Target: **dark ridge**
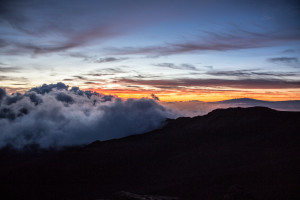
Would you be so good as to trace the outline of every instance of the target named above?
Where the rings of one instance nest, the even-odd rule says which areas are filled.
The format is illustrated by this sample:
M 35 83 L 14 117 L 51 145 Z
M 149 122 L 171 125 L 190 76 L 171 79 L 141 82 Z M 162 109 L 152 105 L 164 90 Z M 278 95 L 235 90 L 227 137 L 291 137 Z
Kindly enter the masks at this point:
M 249 98 L 239 98 L 235 99 L 232 99 L 215 102 L 218 103 L 258 103 L 269 102 L 267 101 L 260 100 Z
M 145 134 L 107 141 L 96 141 L 88 145 L 81 147 L 66 148 L 61 150 L 39 150 L 32 146 L 30 151 L 18 151 L 8 148 L 0 150 L 0 195 L 5 199 L 122 199 L 169 198 L 188 200 L 206 199 L 211 200 L 219 199 L 234 200 L 267 199 L 272 200 L 299 199 L 300 195 L 299 189 L 300 179 L 298 171 L 300 167 L 299 147 L 300 141 L 300 112 L 290 112 L 278 111 L 262 107 L 254 107 L 250 108 L 240 108 L 218 109 L 213 111 L 206 115 L 192 118 L 180 118 L 173 120 L 169 119 L 163 128 Z M 123 194 L 116 197 L 116 194 Z

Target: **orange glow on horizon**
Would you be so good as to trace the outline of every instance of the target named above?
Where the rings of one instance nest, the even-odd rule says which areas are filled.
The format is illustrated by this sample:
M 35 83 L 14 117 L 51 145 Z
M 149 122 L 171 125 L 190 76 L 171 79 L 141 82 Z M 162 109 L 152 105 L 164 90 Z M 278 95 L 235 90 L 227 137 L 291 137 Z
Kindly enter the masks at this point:
M 151 94 L 155 94 L 162 101 L 168 102 L 183 101 L 189 101 L 196 100 L 200 101 L 209 102 L 219 101 L 238 98 L 251 98 L 260 100 L 275 101 L 300 100 L 300 90 L 268 90 L 270 91 L 262 90 L 253 90 L 249 91 L 233 90 L 228 91 L 228 90 L 195 90 L 179 90 L 181 91 L 175 90 L 150 90 L 118 89 L 89 89 L 89 90 L 100 93 L 108 95 L 115 95 L 121 98 L 127 99 L 130 98 L 150 98 Z

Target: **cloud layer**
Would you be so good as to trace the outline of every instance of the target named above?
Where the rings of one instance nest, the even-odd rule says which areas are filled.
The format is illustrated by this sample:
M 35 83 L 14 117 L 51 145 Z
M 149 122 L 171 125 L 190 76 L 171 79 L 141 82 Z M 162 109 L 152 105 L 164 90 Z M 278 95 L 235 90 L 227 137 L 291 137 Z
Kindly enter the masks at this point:
M 251 79 L 249 78 L 241 79 L 196 79 L 186 78 L 186 79 L 157 79 L 153 80 L 129 79 L 121 79 L 120 82 L 133 84 L 142 85 L 153 86 L 159 88 L 175 88 L 181 86 L 189 87 L 193 86 L 210 87 L 223 87 L 243 89 L 275 89 L 296 88 L 300 88 L 300 81 L 293 81 L 278 79 L 271 78 L 267 79 Z
M 247 49 L 252 49 L 266 47 L 276 46 L 293 42 L 299 41 L 300 38 L 298 34 L 300 29 L 295 29 L 297 30 L 283 32 L 279 34 L 269 33 L 261 33 L 253 32 L 242 30 L 236 30 L 235 34 L 229 33 L 224 33 L 222 34 L 210 32 L 207 36 L 198 38 L 193 41 L 186 41 L 175 43 L 168 43 L 156 46 L 135 47 L 131 47 L 119 48 L 111 49 L 111 53 L 117 55 L 143 55 L 158 56 L 167 55 L 182 54 L 201 51 L 225 51 Z M 296 60 L 288 60 L 293 62 Z
M 70 88 L 62 83 L 46 85 L 45 84 L 40 87 L 32 89 L 23 94 L 18 93 L 9 95 L 4 90 L 0 88 L 0 148 L 9 145 L 17 148 L 21 148 L 27 145 L 36 144 L 43 148 L 86 144 L 98 140 L 105 140 L 127 136 L 131 134 L 137 134 L 152 130 L 160 127 L 166 118 L 174 116 L 169 111 L 152 99 L 131 99 L 125 100 L 109 95 L 103 95 L 95 92 L 87 91 L 83 91 L 76 87 Z

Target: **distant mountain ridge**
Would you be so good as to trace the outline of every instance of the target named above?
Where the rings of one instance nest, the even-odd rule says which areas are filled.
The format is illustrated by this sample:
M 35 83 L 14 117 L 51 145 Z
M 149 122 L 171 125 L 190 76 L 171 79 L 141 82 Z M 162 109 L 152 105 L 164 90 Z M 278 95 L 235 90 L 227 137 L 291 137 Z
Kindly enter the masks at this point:
M 251 103 L 266 102 L 270 102 L 268 101 L 260 100 L 249 98 L 235 98 L 237 99 L 232 99 L 220 101 L 215 102 L 218 103 Z
M 300 103 L 300 100 L 295 100 L 279 101 L 271 101 L 261 100 L 250 98 L 235 98 L 237 99 L 232 99 L 220 101 L 214 102 L 215 103 L 294 103 L 292 102 L 296 103 Z
M 268 107 L 276 110 L 287 111 L 300 111 L 300 100 L 280 101 L 267 101 L 255 99 L 247 98 L 240 98 L 236 99 L 232 99 L 220 101 L 210 102 L 195 101 L 177 102 L 162 102 L 162 105 L 173 110 L 181 116 L 187 116 L 192 117 L 200 115 L 204 115 L 210 112 L 215 109 L 221 108 L 238 107 L 253 107 L 257 106 L 264 107 Z
M 5 149 L 0 150 L 0 185 L 1 195 L 5 195 L 7 199 L 72 199 L 133 199 L 138 197 L 153 196 L 167 196 L 185 200 L 210 199 L 244 200 L 257 199 L 297 199 L 299 195 L 299 182 L 300 178 L 297 172 L 300 166 L 299 150 L 300 138 L 300 112 L 292 112 L 278 111 L 264 107 L 253 107 L 249 108 L 239 108 L 217 109 L 204 116 L 188 117 L 167 120 L 163 128 L 139 135 L 129 136 L 125 138 L 106 141 L 97 141 L 83 147 L 75 147 L 57 151 L 48 150 L 48 151 L 33 150 L 21 152 Z M 130 196 L 120 197 L 114 195 L 120 191 L 126 191 L 134 194 Z

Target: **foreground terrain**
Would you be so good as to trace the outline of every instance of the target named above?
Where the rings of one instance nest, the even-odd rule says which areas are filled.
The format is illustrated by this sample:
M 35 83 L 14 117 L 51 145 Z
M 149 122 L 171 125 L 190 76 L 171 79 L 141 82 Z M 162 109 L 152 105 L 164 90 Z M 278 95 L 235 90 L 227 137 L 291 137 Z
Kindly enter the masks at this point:
M 167 120 L 165 126 L 161 129 L 140 135 L 136 135 L 104 142 L 98 141 L 83 147 L 74 147 L 58 150 L 53 149 L 42 150 L 32 146 L 19 152 L 8 147 L 0 150 L 0 195 L 6 196 L 6 199 L 149 199 L 181 199 L 192 200 L 205 199 L 299 199 L 300 195 L 299 189 L 300 181 L 299 173 L 300 161 L 299 151 L 300 137 L 300 112 L 281 112 L 262 107 L 254 107 L 250 108 L 232 108 L 215 110 L 206 115 L 192 118 L 179 118 L 175 120 Z

